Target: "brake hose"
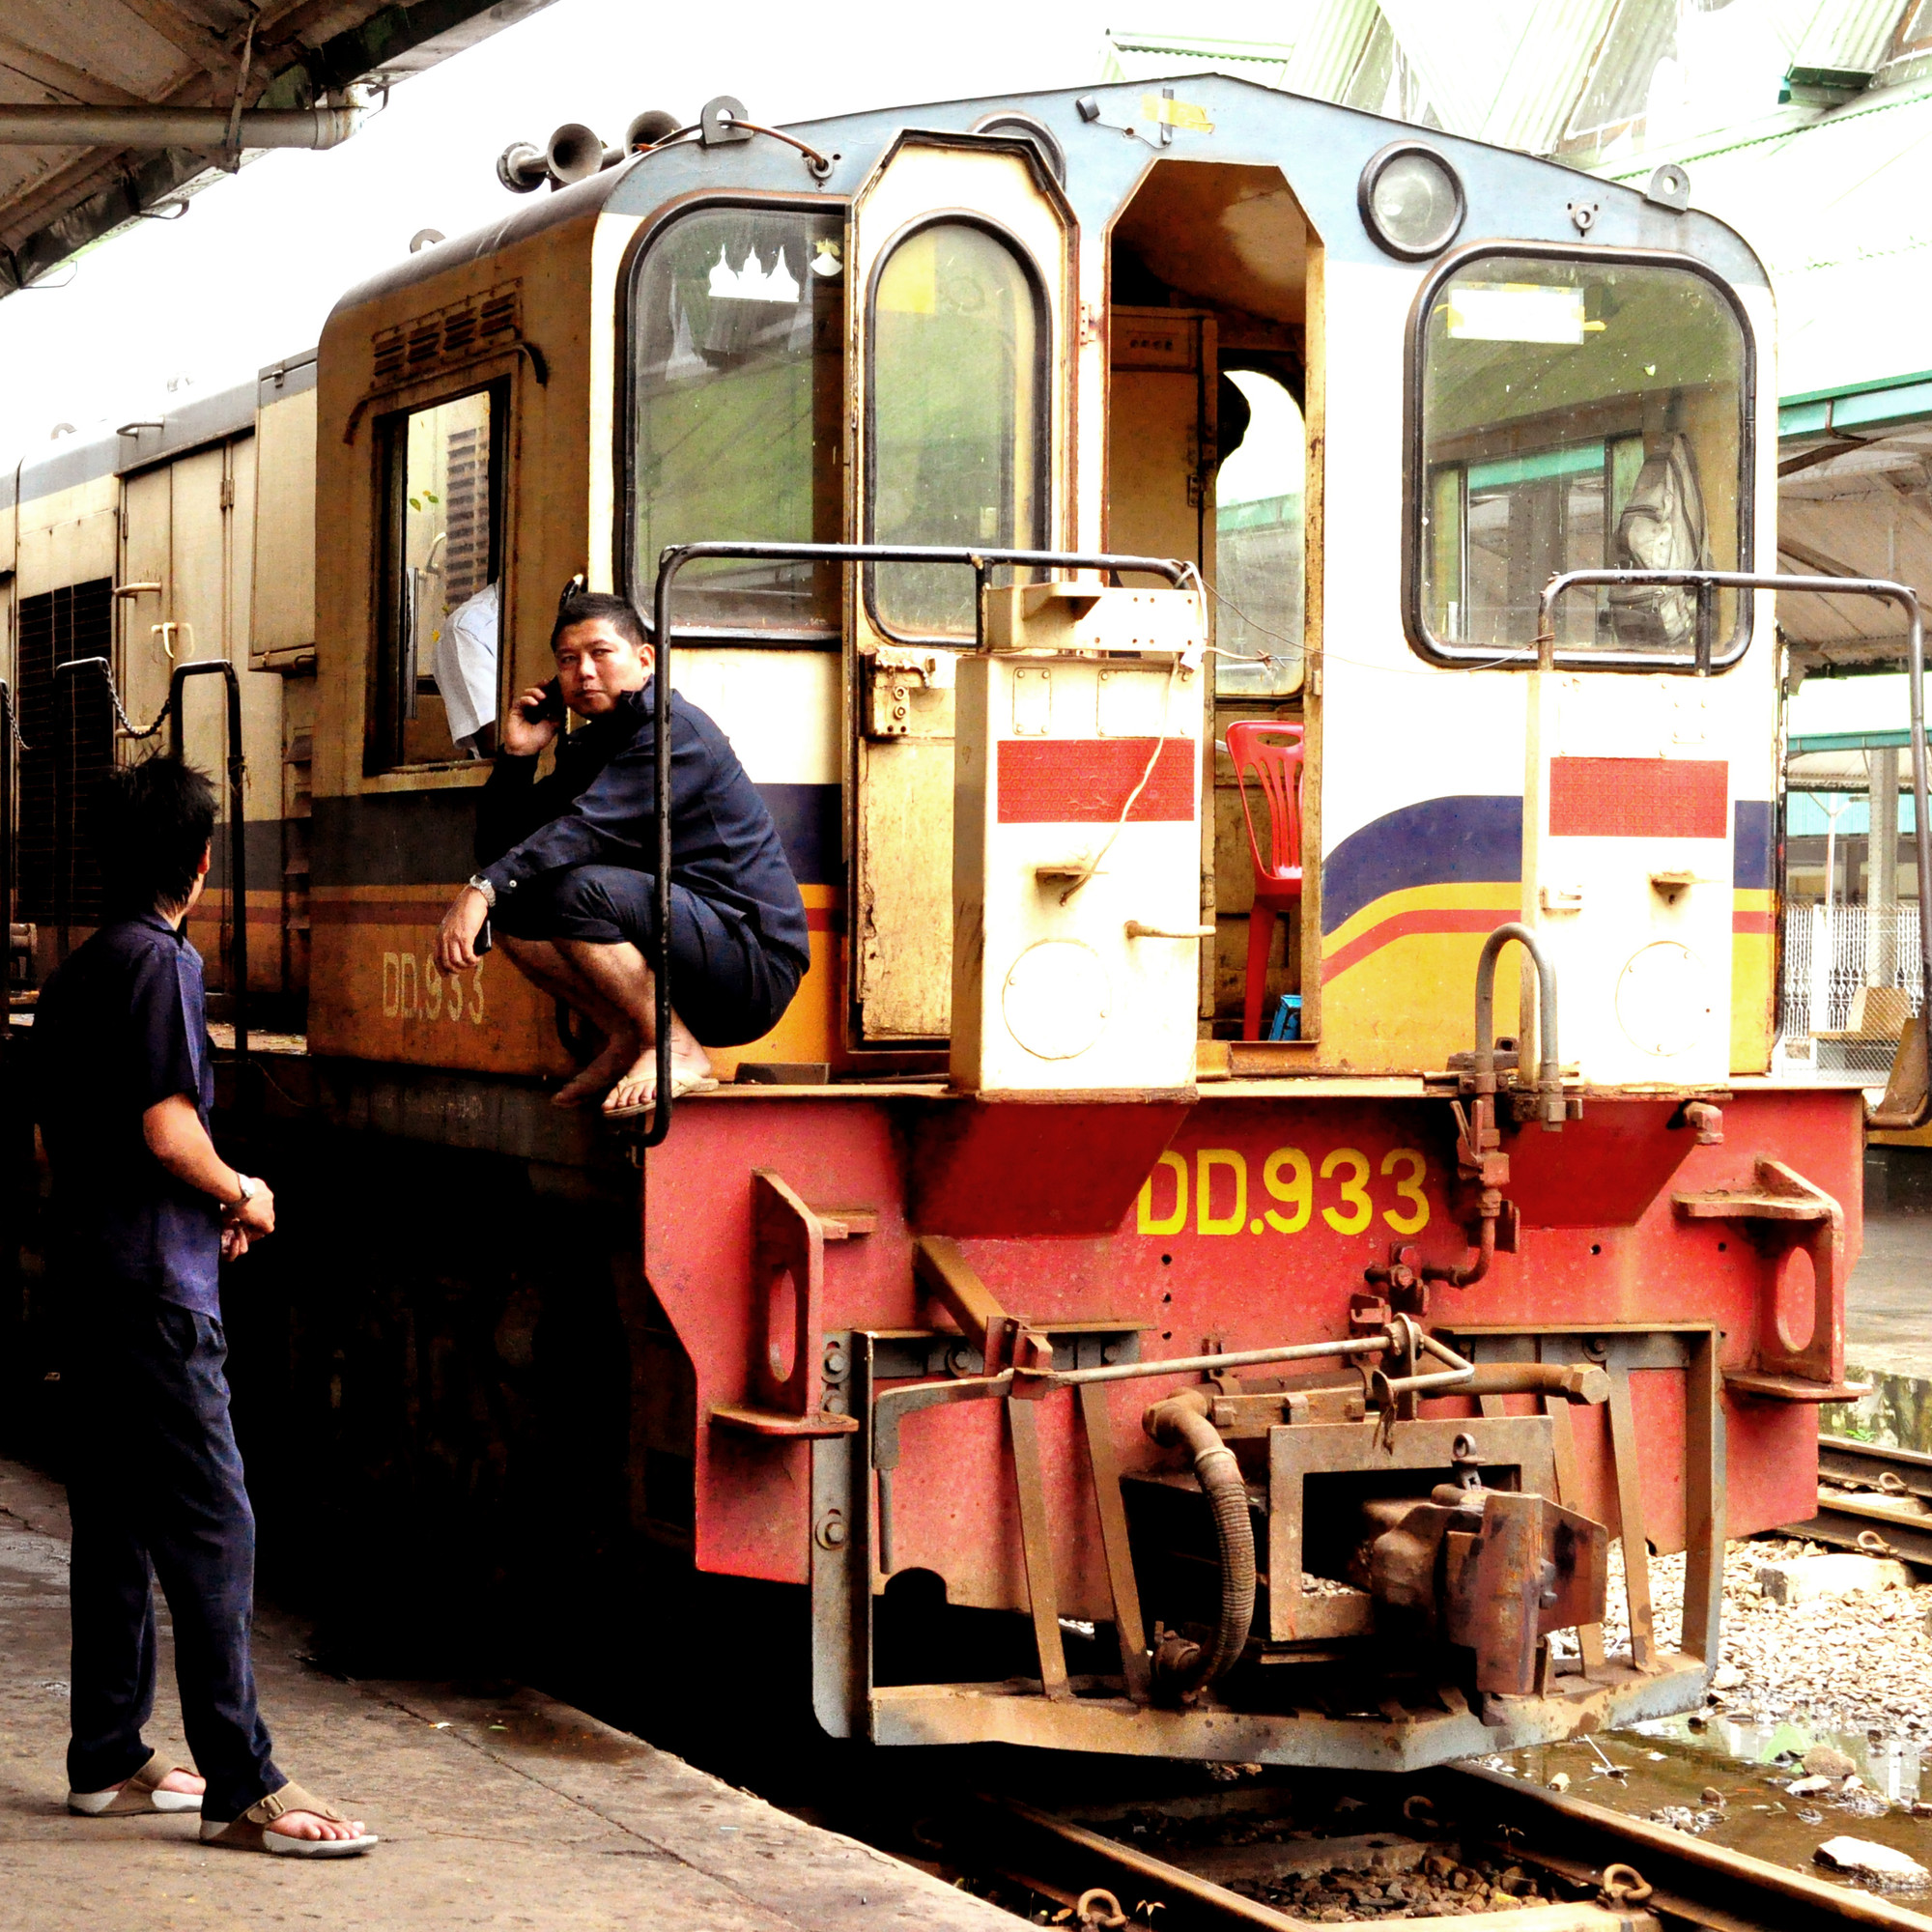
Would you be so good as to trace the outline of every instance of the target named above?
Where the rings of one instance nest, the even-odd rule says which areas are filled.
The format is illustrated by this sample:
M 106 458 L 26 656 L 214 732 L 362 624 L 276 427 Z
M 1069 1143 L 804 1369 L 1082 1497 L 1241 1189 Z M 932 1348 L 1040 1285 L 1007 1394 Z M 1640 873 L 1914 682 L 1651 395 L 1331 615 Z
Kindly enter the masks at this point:
M 1254 1614 L 1257 1586 L 1256 1556 L 1248 1492 L 1236 1458 L 1206 1415 L 1207 1392 L 1188 1388 L 1151 1406 L 1144 1417 L 1146 1434 L 1164 1446 L 1183 1446 L 1192 1453 L 1195 1470 L 1214 1520 L 1220 1550 L 1221 1595 L 1219 1622 L 1212 1646 L 1178 1645 L 1165 1662 L 1157 1652 L 1154 1667 L 1164 1694 L 1185 1700 L 1221 1676 L 1240 1658 L 1248 1639 Z

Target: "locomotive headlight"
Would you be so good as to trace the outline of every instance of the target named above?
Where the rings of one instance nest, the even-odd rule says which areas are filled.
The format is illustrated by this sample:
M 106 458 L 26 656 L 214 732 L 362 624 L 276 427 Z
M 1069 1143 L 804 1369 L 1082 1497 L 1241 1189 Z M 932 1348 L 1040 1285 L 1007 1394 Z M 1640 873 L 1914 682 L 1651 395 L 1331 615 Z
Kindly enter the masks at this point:
M 1430 147 L 1403 141 L 1383 149 L 1370 160 L 1360 179 L 1358 198 L 1364 223 L 1379 245 L 1392 254 L 1411 261 L 1438 254 L 1453 241 L 1464 218 L 1466 204 L 1460 180 L 1446 161 Z

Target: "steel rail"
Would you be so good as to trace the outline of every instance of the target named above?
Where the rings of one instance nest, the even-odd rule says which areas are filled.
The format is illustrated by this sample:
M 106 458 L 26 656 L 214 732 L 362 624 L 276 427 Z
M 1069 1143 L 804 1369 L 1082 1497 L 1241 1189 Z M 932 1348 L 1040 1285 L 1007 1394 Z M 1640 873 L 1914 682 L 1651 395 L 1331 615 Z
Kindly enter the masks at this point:
M 1542 1849 L 1557 1855 L 1567 1845 L 1577 1848 L 1599 1870 L 1607 1862 L 1600 1854 L 1609 1846 L 1618 1860 L 1637 1864 L 1654 1889 L 1652 1903 L 1663 1918 L 1677 1918 L 1672 1896 L 1693 1904 L 1687 1917 L 1700 1923 L 1696 1906 L 1717 1906 L 1732 1917 L 1780 1932 L 1821 1932 L 1850 1924 L 1887 1932 L 1927 1932 L 1924 1915 L 1871 1894 L 1706 1841 L 1688 1833 L 1476 1766 L 1463 1765 L 1435 1774 L 1454 1801 L 1460 1797 L 1471 1816 L 1490 1828 L 1512 1813 L 1534 1821 L 1518 1851 L 1532 1863 Z
M 943 564 L 973 569 L 976 588 L 975 647 L 983 643 L 983 592 L 994 569 L 1077 570 L 1157 575 L 1180 588 L 1193 567 L 1179 560 L 1127 554 L 1002 548 L 746 541 L 705 541 L 667 547 L 660 554 L 652 600 L 653 685 L 653 742 L 656 785 L 658 959 L 655 964 L 656 1095 L 650 1122 L 639 1139 L 643 1150 L 661 1144 L 669 1130 L 673 1102 L 670 1061 L 671 980 L 668 940 L 671 920 L 670 647 L 676 635 L 671 623 L 671 597 L 678 576 L 691 563 L 714 560 L 783 562 Z
M 1932 1454 L 1826 1435 L 1820 1437 L 1818 1512 L 1810 1520 L 1785 1526 L 1788 1533 L 1867 1554 L 1898 1558 L 1922 1570 L 1932 1570 Z
M 1264 1932 L 1302 1932 L 1310 1920 L 1283 1912 L 1132 1845 L 1014 1798 L 980 1794 L 972 1808 L 990 1830 L 985 1833 L 961 1833 L 956 1849 L 964 1861 L 992 1868 L 1025 1886 L 1041 1854 L 1076 1861 L 1082 1878 L 1104 1878 L 1122 1900 L 1137 1893 L 1159 1912 L 1149 1922 L 1196 1928 L 1245 1927 Z M 1508 1914 L 1508 1923 L 1521 1932 L 1662 1932 L 1657 1919 L 1639 1908 L 1582 1900 L 1525 1906 Z M 1449 1926 L 1449 1918 L 1433 1915 L 1407 1921 L 1420 1926 Z M 1293 1850 L 1304 1856 L 1312 1847 L 1307 1839 L 1297 1839 Z M 1008 1851 L 1001 1838 L 1012 1840 L 1015 1850 Z
M 1404 1806 L 1421 1805 L 1414 1837 L 1438 1837 L 1463 1861 L 1482 1849 L 1596 1896 L 1518 1908 L 1507 1918 L 1523 1932 L 1656 1931 L 1662 1926 L 1760 1926 L 1767 1932 L 1839 1932 L 1852 1925 L 1869 1932 L 1926 1932 L 1928 1918 L 1903 1905 L 1506 1775 L 1472 1766 L 1449 1766 L 1414 1780 L 1430 1795 Z M 1028 1886 L 1036 1873 L 1056 1892 L 1105 1883 L 1123 1900 L 1134 1893 L 1164 1908 L 1154 1922 L 1192 1927 L 1241 1926 L 1283 1932 L 1308 1922 L 1083 1824 L 1014 1797 L 982 1792 L 971 1798 L 939 1842 L 961 1864 L 994 1870 Z M 1284 1863 L 1305 1871 L 1321 1840 L 1284 1838 Z M 1448 1918 L 1425 1914 L 1410 1924 L 1447 1927 Z M 1396 1825 L 1388 1838 L 1411 1835 Z

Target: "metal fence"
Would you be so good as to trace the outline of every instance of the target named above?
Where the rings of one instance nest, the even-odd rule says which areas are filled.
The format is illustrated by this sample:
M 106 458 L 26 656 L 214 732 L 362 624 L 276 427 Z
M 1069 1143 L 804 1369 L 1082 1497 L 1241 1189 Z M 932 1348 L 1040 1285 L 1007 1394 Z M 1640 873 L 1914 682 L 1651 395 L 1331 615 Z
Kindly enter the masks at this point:
M 1783 963 L 1779 1024 L 1785 1059 L 1801 1067 L 1807 1060 L 1817 1072 L 1870 1072 L 1882 1081 L 1895 1054 L 1900 1027 L 1918 1008 L 1919 914 L 1916 904 L 1886 908 L 1837 904 L 1788 905 L 1784 910 Z

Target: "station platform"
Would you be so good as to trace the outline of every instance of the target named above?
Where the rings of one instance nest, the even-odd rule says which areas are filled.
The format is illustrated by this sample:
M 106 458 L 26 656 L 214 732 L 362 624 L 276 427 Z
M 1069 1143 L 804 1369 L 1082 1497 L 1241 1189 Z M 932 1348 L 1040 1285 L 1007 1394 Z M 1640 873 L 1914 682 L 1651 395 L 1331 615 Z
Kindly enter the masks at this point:
M 68 1730 L 68 1523 L 60 1486 L 16 1464 L 0 1462 L 0 1918 L 14 1932 L 150 1932 L 321 1922 L 339 1932 L 430 1932 L 431 1928 L 651 1927 L 651 1932 L 822 1932 L 916 1927 L 945 1932 L 1011 1932 L 1009 1915 L 851 1839 L 809 1825 L 628 1735 L 527 1690 L 342 1681 L 305 1662 L 301 1627 L 269 1608 L 258 1613 L 254 1662 L 282 1769 L 365 1820 L 384 1842 L 364 1857 L 318 1863 L 202 1847 L 193 1817 L 71 1818 L 65 1810 L 63 1758 Z M 159 1703 L 148 1735 L 158 1749 L 184 1750 L 163 1610 Z

